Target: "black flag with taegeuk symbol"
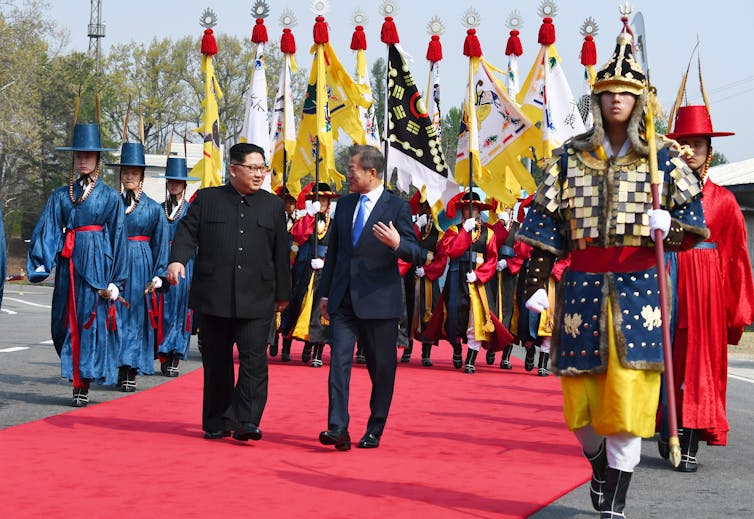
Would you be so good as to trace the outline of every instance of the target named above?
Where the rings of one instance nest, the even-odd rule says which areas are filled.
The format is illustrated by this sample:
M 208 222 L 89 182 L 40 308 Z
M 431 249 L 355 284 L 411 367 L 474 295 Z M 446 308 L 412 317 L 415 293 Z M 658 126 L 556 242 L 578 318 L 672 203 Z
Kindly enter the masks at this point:
M 404 57 L 397 45 L 390 45 L 388 65 L 387 129 L 386 133 L 388 145 L 387 156 L 388 171 L 398 170 L 397 188 L 408 193 L 411 183 L 418 189 L 426 186 L 427 201 L 432 205 L 439 200 L 447 201 L 459 191 L 451 176 L 443 153 L 439 135 L 427 113 L 424 101 L 418 90 Z

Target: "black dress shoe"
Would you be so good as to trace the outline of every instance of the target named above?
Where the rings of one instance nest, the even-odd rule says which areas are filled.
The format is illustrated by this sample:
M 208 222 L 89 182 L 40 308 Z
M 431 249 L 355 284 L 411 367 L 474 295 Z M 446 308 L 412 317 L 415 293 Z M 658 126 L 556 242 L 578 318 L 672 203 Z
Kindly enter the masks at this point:
M 358 448 L 375 448 L 379 447 L 380 439 L 375 433 L 366 433 L 360 440 L 358 444 Z
M 346 428 L 332 428 L 320 433 L 319 438 L 320 443 L 324 445 L 333 445 L 336 450 L 343 451 L 351 450 L 351 445 L 350 436 Z
M 241 429 L 237 429 L 233 432 L 232 437 L 237 440 L 242 441 L 247 441 L 250 439 L 256 441 L 262 439 L 262 432 L 257 426 L 252 423 L 242 423 Z
M 221 439 L 230 436 L 232 432 L 225 430 L 227 431 L 205 431 L 204 435 L 204 439 L 213 440 Z

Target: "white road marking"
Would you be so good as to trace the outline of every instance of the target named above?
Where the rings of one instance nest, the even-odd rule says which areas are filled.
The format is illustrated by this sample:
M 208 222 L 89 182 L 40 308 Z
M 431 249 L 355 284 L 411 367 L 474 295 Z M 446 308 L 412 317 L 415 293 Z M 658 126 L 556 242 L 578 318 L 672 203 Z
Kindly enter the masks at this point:
M 4 312 L 10 315 L 16 315 L 17 313 L 17 312 L 7 309 L 0 309 L 1 312 Z
M 54 344 L 53 341 L 54 340 L 48 340 L 40 342 L 40 344 L 50 345 Z
M 12 301 L 32 306 L 50 309 L 52 307 L 49 305 L 44 305 L 18 299 L 6 297 L 3 299 L 6 301 Z
M 29 347 L 12 347 L 8 348 L 0 349 L 0 353 L 11 352 L 19 351 L 29 349 Z
M 728 377 L 736 380 L 750 383 L 754 384 L 754 379 L 749 378 L 731 374 L 728 374 Z

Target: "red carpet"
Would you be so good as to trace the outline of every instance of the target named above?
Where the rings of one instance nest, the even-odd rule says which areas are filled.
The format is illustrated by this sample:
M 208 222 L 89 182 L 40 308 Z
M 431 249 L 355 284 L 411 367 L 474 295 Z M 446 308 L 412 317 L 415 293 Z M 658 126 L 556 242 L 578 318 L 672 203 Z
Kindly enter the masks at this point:
M 448 344 L 433 349 L 435 368 L 421 368 L 416 347 L 411 364 L 399 364 L 395 396 L 380 449 L 338 452 L 317 442 L 318 433 L 326 427 L 328 365 L 318 370 L 300 363 L 300 347 L 293 350 L 299 359 L 286 364 L 271 360 L 269 400 L 261 426 L 265 436 L 261 442 L 203 441 L 200 426 L 202 374 L 199 370 L 145 392 L 0 431 L 0 465 L 4 477 L 0 497 L 4 517 L 115 517 L 126 511 L 145 517 L 219 517 L 235 514 L 245 517 L 485 517 L 525 517 L 586 481 L 590 471 L 573 437 L 563 425 L 560 387 L 556 377 L 542 378 L 524 371 L 519 361 L 509 373 L 485 364 L 481 354 L 477 374 L 468 375 L 452 369 Z M 365 367 L 355 365 L 352 377 L 350 429 L 354 443 L 362 435 L 368 415 L 369 378 Z M 96 401 L 98 390 L 94 388 L 89 397 Z

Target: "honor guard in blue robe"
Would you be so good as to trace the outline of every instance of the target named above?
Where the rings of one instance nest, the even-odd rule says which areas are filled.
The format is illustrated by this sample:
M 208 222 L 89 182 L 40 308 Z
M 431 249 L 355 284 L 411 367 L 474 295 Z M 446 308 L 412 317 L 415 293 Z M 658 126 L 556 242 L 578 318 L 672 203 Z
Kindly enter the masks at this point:
M 125 217 L 118 193 L 99 179 L 101 151 L 115 151 L 101 146 L 98 124 L 75 124 L 73 146 L 58 149 L 74 152 L 69 183 L 53 192 L 48 199 L 31 237 L 27 260 L 27 271 L 31 282 L 40 282 L 46 279 L 55 267 L 55 284 L 52 303 L 51 333 L 54 346 L 60 356 L 62 377 L 73 380 L 73 407 L 87 406 L 89 383 L 115 384 L 116 379 L 113 365 L 116 345 L 116 305 L 127 276 L 126 259 Z

